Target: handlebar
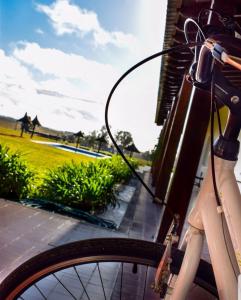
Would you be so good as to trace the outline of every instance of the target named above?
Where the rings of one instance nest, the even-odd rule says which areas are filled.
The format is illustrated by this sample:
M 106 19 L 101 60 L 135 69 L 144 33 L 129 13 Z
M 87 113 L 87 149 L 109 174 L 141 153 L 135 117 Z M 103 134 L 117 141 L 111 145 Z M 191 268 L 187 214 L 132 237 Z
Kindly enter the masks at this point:
M 219 62 L 219 65 L 229 65 L 241 71 L 241 40 L 232 36 L 224 34 L 217 34 L 210 37 L 206 38 L 202 45 L 195 53 L 194 61 L 190 69 L 189 73 L 192 81 L 194 85 L 200 88 L 207 88 L 210 86 L 212 75 L 213 69 L 216 62 Z
M 213 86 L 214 97 L 218 100 L 220 104 L 227 106 L 232 114 L 241 117 L 241 89 L 238 88 L 232 85 L 222 72 L 221 69 L 224 64 L 227 64 L 241 71 L 241 40 L 232 36 L 221 34 L 217 34 L 207 38 L 199 50 L 198 61 L 193 63 L 192 68 L 192 81 L 194 86 L 211 91 Z
M 219 35 L 209 38 L 204 42 L 204 46 L 210 50 L 214 58 L 219 61 L 219 62 L 228 64 L 236 68 L 237 69 L 241 70 L 241 40 L 237 38 L 231 36 L 223 35 Z

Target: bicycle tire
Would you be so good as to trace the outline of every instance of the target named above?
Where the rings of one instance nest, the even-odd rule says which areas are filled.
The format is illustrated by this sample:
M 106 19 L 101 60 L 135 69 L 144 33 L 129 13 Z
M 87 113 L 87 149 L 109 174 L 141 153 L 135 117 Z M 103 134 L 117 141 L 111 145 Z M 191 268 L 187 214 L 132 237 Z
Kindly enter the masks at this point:
M 9 275 L 8 275 L 0 285 L 0 300 L 12 300 L 16 298 L 37 281 L 50 274 L 72 266 L 96 262 L 113 262 L 117 261 L 131 263 L 141 264 L 153 267 L 157 267 L 164 251 L 165 246 L 155 243 L 141 240 L 122 238 L 100 238 L 96 239 L 92 239 L 79 241 L 67 244 L 45 251 L 30 259 L 21 265 Z M 205 261 L 201 260 L 199 266 L 195 279 L 195 283 L 202 287 L 217 297 L 217 291 L 214 277 L 211 265 Z M 173 248 L 172 253 L 172 259 L 171 270 L 175 275 L 179 272 L 184 254 L 181 250 Z

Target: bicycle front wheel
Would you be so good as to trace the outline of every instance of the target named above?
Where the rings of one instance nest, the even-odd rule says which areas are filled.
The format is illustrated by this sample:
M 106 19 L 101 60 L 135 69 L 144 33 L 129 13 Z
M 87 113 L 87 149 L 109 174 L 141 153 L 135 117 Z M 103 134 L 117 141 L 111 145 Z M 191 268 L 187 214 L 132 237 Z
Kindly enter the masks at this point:
M 164 246 L 151 242 L 139 240 L 120 238 L 102 238 L 79 241 L 54 248 L 38 255 L 32 258 L 20 266 L 9 275 L 0 285 L 1 299 L 7 300 L 20 299 L 32 299 L 36 300 L 41 299 L 111 299 L 161 299 L 154 293 L 150 287 L 154 279 L 155 271 L 164 251 Z M 196 283 L 213 293 L 216 294 L 216 288 L 211 266 L 204 261 L 201 261 L 195 280 Z M 172 258 L 172 273 L 177 274 L 180 268 L 183 257 L 183 252 L 177 249 L 173 249 Z

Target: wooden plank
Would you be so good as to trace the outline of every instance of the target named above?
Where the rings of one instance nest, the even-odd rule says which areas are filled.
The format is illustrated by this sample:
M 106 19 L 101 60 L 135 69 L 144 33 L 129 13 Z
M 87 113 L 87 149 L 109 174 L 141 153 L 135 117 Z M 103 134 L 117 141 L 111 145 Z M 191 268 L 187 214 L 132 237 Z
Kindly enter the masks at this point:
M 166 200 L 171 210 L 180 215 L 180 219 L 179 234 L 181 231 L 186 214 L 195 178 L 196 172 L 205 138 L 206 133 L 209 121 L 210 109 L 210 95 L 205 91 L 194 89 L 190 111 L 188 115 L 182 143 L 178 160 L 173 177 L 171 186 Z M 160 227 L 157 240 L 162 243 L 172 220 L 172 218 L 169 213 L 165 210 Z
M 167 142 L 170 132 L 175 109 L 174 106 L 173 106 L 165 122 L 165 125 L 163 134 L 159 140 L 160 145 L 159 143 L 160 150 L 158 154 L 158 156 L 154 164 L 155 173 L 154 174 L 152 184 L 154 186 L 156 186 L 158 176 L 164 153 L 165 149 L 165 144 L 166 146 Z M 175 102 L 174 103 L 175 105 Z
M 173 168 L 178 146 L 180 141 L 180 139 L 182 132 L 187 111 L 189 100 L 192 88 L 192 85 L 187 81 L 186 81 L 184 76 L 183 84 L 181 88 L 176 107 L 170 132 L 169 131 L 169 136 L 166 143 L 162 160 L 160 167 L 160 170 L 158 175 L 156 187 L 155 196 L 162 200 L 166 199 L 165 198 L 171 173 Z
M 167 129 L 167 122 L 165 121 L 160 133 L 157 146 L 155 153 L 154 160 L 153 158 L 151 170 L 152 176 L 152 185 L 155 186 L 157 178 L 159 165 L 161 160 L 161 155 L 162 147 L 161 149 L 162 141 L 164 138 L 165 132 Z
M 172 210 L 180 215 L 180 220 L 179 233 L 181 232 L 190 199 L 196 172 L 202 149 L 209 121 L 210 102 L 208 94 L 204 91 L 193 89 L 193 94 L 192 103 L 186 124 L 186 127 L 183 134 L 183 141 L 180 152 L 170 189 L 168 194 L 167 201 L 168 205 Z M 228 1 L 224 0 L 212 0 L 211 4 L 211 8 L 218 10 L 222 9 L 222 13 L 229 15 L 233 15 L 235 12 L 235 4 L 238 0 L 232 0 Z M 157 240 L 162 242 L 164 239 L 169 226 L 172 220 L 171 216 L 165 210 L 160 227 Z M 210 12 L 208 20 L 208 24 L 217 25 L 221 25 L 219 19 L 215 13 Z M 174 35 L 174 41 L 178 40 Z M 166 69 L 168 70 L 169 66 L 167 64 Z M 190 8 L 194 7 L 190 4 Z M 181 10 L 179 17 L 182 13 L 182 12 Z

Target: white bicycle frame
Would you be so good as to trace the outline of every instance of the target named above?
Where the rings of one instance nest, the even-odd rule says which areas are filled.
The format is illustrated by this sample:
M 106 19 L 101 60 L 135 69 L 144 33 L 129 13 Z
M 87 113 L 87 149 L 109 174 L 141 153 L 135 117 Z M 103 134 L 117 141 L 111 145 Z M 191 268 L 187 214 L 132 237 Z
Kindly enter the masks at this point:
M 217 286 L 219 297 L 222 300 L 233 300 L 238 299 L 238 280 L 237 276 L 241 273 L 241 197 L 234 173 L 235 161 L 229 161 L 215 156 L 214 160 L 217 188 L 221 202 L 221 206 L 217 206 L 217 202 L 214 190 L 212 177 L 211 162 L 209 161 L 207 173 L 200 189 L 196 203 L 188 218 L 189 228 L 185 236 L 181 247 L 186 247 L 185 255 L 183 261 L 179 274 L 174 280 L 174 288 L 171 295 L 167 295 L 165 299 L 180 300 L 185 300 L 193 283 L 200 259 L 205 235 L 207 242 L 211 261 Z M 222 53 L 223 61 L 241 69 L 241 64 L 225 53 Z M 210 49 L 214 46 L 207 44 Z
M 186 241 L 186 249 L 184 258 L 180 272 L 176 280 L 173 292 L 171 296 L 167 296 L 166 299 L 179 300 L 186 298 L 191 287 L 197 270 L 201 255 L 204 237 L 206 235 L 207 242 L 220 300 L 234 300 L 238 298 L 238 284 L 234 269 L 237 275 L 241 272 L 241 198 L 239 189 L 234 174 L 234 170 L 235 162 L 215 157 L 215 171 L 218 189 L 222 206 L 218 208 L 213 186 L 210 162 L 209 163 L 208 170 L 200 190 L 195 206 L 191 212 L 188 219 L 190 226 L 187 233 L 184 238 Z M 226 222 L 221 219 L 225 218 Z

